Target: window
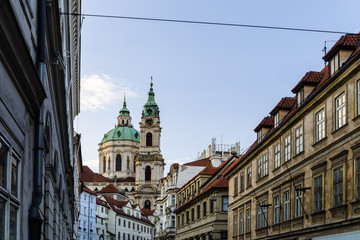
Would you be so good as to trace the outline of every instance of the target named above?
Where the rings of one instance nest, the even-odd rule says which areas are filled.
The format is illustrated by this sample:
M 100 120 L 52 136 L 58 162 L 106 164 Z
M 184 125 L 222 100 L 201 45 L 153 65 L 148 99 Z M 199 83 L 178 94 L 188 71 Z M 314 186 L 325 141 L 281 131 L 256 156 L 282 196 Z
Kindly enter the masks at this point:
M 274 116 L 274 127 L 276 128 L 279 124 L 279 112 L 277 112 Z
M 268 175 L 268 156 L 267 154 L 263 154 L 257 161 L 258 167 L 257 165 L 258 169 L 257 174 L 257 178 L 260 179 L 265 176 Z
M 175 195 L 171 195 L 171 202 L 172 206 L 175 206 Z
M 324 108 L 323 108 L 315 114 L 315 125 L 316 123 L 315 130 L 315 138 L 316 142 L 320 141 L 321 140 L 325 137 L 325 113 Z
M 360 113 L 360 80 L 358 80 L 357 83 L 357 114 L 359 117 Z
M 274 147 L 274 169 L 278 168 L 279 166 L 280 168 L 280 144 L 276 144 Z
M 116 158 L 116 171 L 121 171 L 122 169 L 121 168 L 122 162 L 121 155 L 117 155 Z
M 283 199 L 283 206 L 284 204 L 283 210 L 284 208 L 283 213 L 283 221 L 285 221 L 289 220 L 290 216 L 288 215 L 290 215 L 290 211 L 289 206 L 290 208 L 289 195 L 289 191 L 285 191 L 287 192 L 284 192 Z
M 189 215 L 189 211 L 187 211 L 186 214 L 186 223 L 189 224 L 190 220 Z
M 146 146 L 152 146 L 152 133 L 148 132 L 146 135 Z
M 294 217 L 300 217 L 302 214 L 301 210 L 302 206 L 301 199 L 302 196 L 301 191 L 301 185 L 299 185 L 295 187 L 295 208 Z
M 149 210 L 150 210 L 151 206 L 151 202 L 148 200 L 146 200 L 144 204 L 144 207 Z
M 184 214 L 182 214 L 182 216 L 181 223 L 183 227 L 184 225 Z
M 195 219 L 195 217 L 194 214 L 195 216 L 194 212 L 194 208 L 192 208 L 191 211 L 191 221 L 194 221 Z
M 239 233 L 240 235 L 244 233 L 244 231 L 243 226 L 244 228 L 243 223 L 243 212 L 240 212 L 239 217 L 239 225 L 240 229 Z
M 346 121 L 346 112 L 345 103 L 346 105 L 345 97 L 345 93 L 341 93 L 336 99 L 335 97 L 335 129 L 338 129 L 345 125 Z
M 262 154 L 263 168 L 263 177 L 268 175 L 268 154 L 267 153 L 263 155 Z
M 108 171 L 110 171 L 111 160 L 109 156 L 108 163 Z
M 262 160 L 260 157 L 257 161 L 257 179 L 261 179 L 262 177 Z
M 103 172 L 106 172 L 106 159 L 104 155 L 103 160 Z
M 251 166 L 247 168 L 247 187 L 251 186 L 252 182 L 251 184 L 252 178 L 251 180 L 252 176 L 252 167 Z
M 246 231 L 247 233 L 251 231 L 251 215 L 250 208 L 249 208 L 247 209 L 246 210 Z
M 237 175 L 234 179 L 234 196 L 237 196 L 238 194 L 238 179 Z
M 176 221 L 175 216 L 171 216 L 171 227 L 175 227 Z
M 257 133 L 257 138 L 258 144 L 262 139 L 262 132 L 260 129 Z
M 314 212 L 317 212 L 322 210 L 322 203 L 323 193 L 322 180 L 323 176 L 321 175 L 315 178 L 314 179 Z
M 206 215 L 206 210 L 207 212 L 206 206 L 206 202 L 203 202 L 203 217 L 207 216 Z
M 237 214 L 234 214 L 233 219 L 233 237 L 237 236 Z
M 334 207 L 339 206 L 343 204 L 343 166 L 342 166 L 333 170 L 333 205 Z
M 241 172 L 240 175 L 240 192 L 244 191 L 244 172 Z
M 302 152 L 303 150 L 303 133 L 302 126 L 299 126 L 299 127 L 295 129 L 295 155 L 296 155 Z
M 223 212 L 227 212 L 228 210 L 228 196 L 222 196 L 222 210 Z
M 277 197 L 274 197 L 273 202 L 273 224 L 278 224 L 279 222 L 280 213 L 279 196 L 275 196 Z
M 258 229 L 261 228 L 266 227 L 267 225 L 267 209 L 266 204 L 267 206 L 267 202 L 265 199 L 260 205 L 260 202 L 257 206 L 257 218 L 256 225 Z
M 300 106 L 304 99 L 304 90 L 302 87 L 302 89 L 298 91 L 296 98 L 297 102 L 297 106 Z
M 228 236 L 227 231 L 221 231 L 221 236 L 220 240 L 227 240 L 228 238 Z
M 289 161 L 291 157 L 290 158 L 291 150 L 291 140 L 290 135 L 289 135 L 285 137 L 284 142 L 284 160 L 285 162 Z
M 214 200 L 213 202 L 210 198 L 209 204 L 209 208 L 210 208 L 209 212 L 212 213 L 213 213 L 214 209 Z
M 200 219 L 200 205 L 198 205 L 197 208 L 197 219 Z
M 130 170 L 130 160 L 128 155 L 127 158 L 127 170 Z
M 145 170 L 145 181 L 151 181 L 151 167 L 149 166 L 147 166 Z

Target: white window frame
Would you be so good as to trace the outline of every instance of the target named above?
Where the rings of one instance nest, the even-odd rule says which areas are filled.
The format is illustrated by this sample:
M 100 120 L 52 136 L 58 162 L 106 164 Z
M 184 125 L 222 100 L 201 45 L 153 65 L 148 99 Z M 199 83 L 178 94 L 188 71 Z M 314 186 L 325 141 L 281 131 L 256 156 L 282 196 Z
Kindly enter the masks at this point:
M 295 155 L 296 155 L 302 152 L 303 150 L 303 129 L 302 125 L 298 127 L 295 130 Z
M 262 157 L 258 158 L 257 163 L 257 178 L 258 180 L 262 178 L 262 158 L 260 158 Z
M 277 112 L 274 116 L 274 127 L 276 128 L 279 124 L 279 112 Z
M 240 212 L 239 214 L 239 218 L 240 224 L 239 222 L 240 227 L 239 225 L 240 228 L 239 233 L 241 236 L 244 232 L 243 217 L 243 212 Z
M 275 145 L 274 148 L 274 169 L 278 169 L 276 168 L 280 167 L 280 143 L 279 143 Z
M 273 199 L 273 224 L 278 224 L 280 221 L 280 209 L 279 196 L 275 196 Z
M 268 175 L 268 154 L 266 153 L 262 155 L 262 159 L 263 165 L 262 163 L 263 169 L 263 176 L 261 177 L 264 177 Z
M 233 237 L 236 237 L 237 235 L 237 214 L 236 212 L 233 216 Z
M 345 92 L 344 92 L 339 95 L 339 96 L 335 98 L 335 130 L 339 129 L 340 128 L 346 124 L 346 97 Z
M 246 231 L 247 233 L 251 231 L 251 212 L 250 208 L 247 208 L 246 211 L 246 219 L 247 217 L 246 224 Z
M 249 166 L 247 169 L 247 187 L 250 187 L 252 184 L 252 166 Z
M 283 215 L 283 221 L 286 221 L 290 219 L 290 205 L 289 190 L 288 190 L 283 193 L 283 210 L 284 208 Z
M 4 235 L 0 237 L 5 239 L 7 235 L 12 239 L 18 239 L 19 225 L 20 222 L 19 215 L 19 189 L 21 175 L 19 174 L 20 170 L 20 156 L 18 156 L 12 146 L 4 139 L 0 136 L 0 149 L 2 145 L 6 152 L 5 155 L 5 162 L 3 172 L 4 181 L 4 185 L 0 186 L 1 190 L 0 197 L 0 201 L 3 201 L 2 207 L 2 211 L 4 222 L 2 228 Z M 13 171 L 13 166 L 15 166 L 15 171 L 16 177 L 12 178 Z M 16 184 L 15 189 L 13 189 L 12 180 L 16 180 Z
M 286 162 L 290 160 L 291 158 L 291 136 L 290 134 L 288 135 L 284 138 L 284 162 Z
M 325 138 L 325 110 L 323 107 L 322 109 L 318 111 L 315 115 L 315 138 L 316 142 L 318 142 L 323 139 Z

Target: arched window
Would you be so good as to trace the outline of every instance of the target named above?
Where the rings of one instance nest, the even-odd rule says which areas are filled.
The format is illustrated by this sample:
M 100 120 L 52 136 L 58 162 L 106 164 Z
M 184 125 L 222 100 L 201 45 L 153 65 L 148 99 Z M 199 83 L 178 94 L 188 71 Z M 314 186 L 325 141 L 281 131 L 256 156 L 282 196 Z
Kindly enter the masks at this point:
M 127 170 L 130 170 L 130 163 L 129 156 L 127 156 Z
M 110 158 L 109 156 L 108 163 L 108 171 L 110 171 L 110 166 L 111 160 L 110 162 Z
M 147 166 L 145 170 L 145 181 L 151 181 L 151 167 L 149 166 Z
M 116 158 L 116 171 L 121 171 L 122 166 L 122 162 L 121 155 L 117 155 Z
M 151 204 L 149 200 L 146 200 L 144 206 L 144 208 L 148 209 L 149 211 L 150 209 Z
M 104 155 L 103 160 L 103 172 L 106 172 L 106 159 Z
M 146 146 L 152 146 L 152 132 L 151 134 L 150 132 L 146 134 Z

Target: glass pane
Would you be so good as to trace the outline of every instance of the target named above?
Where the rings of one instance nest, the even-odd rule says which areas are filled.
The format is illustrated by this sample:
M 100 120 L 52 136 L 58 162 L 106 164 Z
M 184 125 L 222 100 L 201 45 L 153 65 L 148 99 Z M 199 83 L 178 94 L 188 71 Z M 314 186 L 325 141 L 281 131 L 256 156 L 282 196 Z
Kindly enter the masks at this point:
M 10 206 L 10 234 L 9 239 L 12 240 L 16 240 L 16 234 L 17 222 L 17 218 L 16 213 L 17 215 L 17 210 L 14 206 Z
M 11 194 L 14 194 L 12 195 L 17 196 L 17 163 L 16 159 L 13 158 L 12 161 L 11 178 Z
M 5 187 L 6 171 L 6 163 L 7 159 L 8 151 L 3 144 L 2 145 L 0 141 L 0 186 Z

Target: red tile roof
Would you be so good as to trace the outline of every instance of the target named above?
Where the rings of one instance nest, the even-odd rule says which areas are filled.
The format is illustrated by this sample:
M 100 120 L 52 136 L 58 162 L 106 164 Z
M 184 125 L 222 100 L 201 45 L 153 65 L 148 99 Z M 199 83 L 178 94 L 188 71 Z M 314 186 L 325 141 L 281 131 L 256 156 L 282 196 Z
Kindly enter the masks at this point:
M 111 182 L 111 180 L 97 173 L 95 173 L 87 166 L 83 166 L 83 172 L 81 174 L 80 178 L 82 182 Z
M 293 93 L 297 93 L 304 85 L 309 85 L 316 86 L 321 80 L 324 75 L 322 72 L 309 71 L 311 72 L 307 72 L 304 76 L 292 90 Z
M 99 205 L 109 208 L 110 208 L 108 204 L 105 203 L 107 202 L 105 202 L 99 198 L 96 198 L 96 204 Z
M 84 186 L 83 188 L 83 192 L 84 191 L 91 194 L 96 195 L 98 195 L 90 189 L 88 187 Z
M 350 60 L 356 56 L 360 56 L 360 34 L 357 34 L 349 37 L 349 34 L 346 35 L 341 37 L 337 44 L 339 46 L 343 45 L 344 47 L 345 45 L 352 46 L 356 46 L 356 48 L 350 55 L 350 56 L 344 64 L 345 64 Z M 311 100 L 313 96 L 316 96 L 321 91 L 323 86 L 330 80 L 332 80 L 331 76 L 330 75 L 329 65 L 327 65 L 319 72 L 324 75 L 323 76 L 320 81 L 315 88 L 306 99 Z M 283 123 L 292 118 L 299 108 L 294 104 L 290 111 L 284 118 L 282 122 Z M 244 159 L 260 145 L 256 140 L 242 156 L 243 160 Z M 278 129 L 271 128 L 266 137 L 270 137 L 272 133 Z M 232 172 L 232 170 L 236 168 L 237 165 L 233 165 L 227 172 Z M 354 43 L 357 42 L 357 45 Z M 332 47 L 335 48 L 336 46 Z M 304 106 L 305 104 L 301 105 Z
M 99 194 L 104 193 L 116 193 L 120 194 L 120 191 L 112 184 L 110 184 L 108 185 L 100 190 L 101 191 L 96 192 Z
M 172 169 L 177 170 L 179 168 L 179 164 L 177 163 L 173 163 L 175 164 L 172 164 L 170 168 L 174 168 Z
M 326 61 L 330 60 L 331 58 L 338 50 L 343 49 L 355 50 L 358 46 L 360 39 L 360 34 L 346 34 L 340 38 L 330 50 L 323 58 Z
M 254 130 L 256 132 L 258 132 L 261 128 L 265 127 L 266 128 L 272 128 L 274 124 L 273 118 L 272 116 L 268 116 L 264 118 Z
M 183 165 L 190 166 L 198 166 L 211 167 L 211 163 L 209 159 L 210 158 L 206 158 L 202 159 L 194 161 L 187 163 L 186 163 Z
M 155 210 L 149 210 L 145 208 L 142 208 L 141 211 L 142 215 L 146 216 L 150 216 L 154 214 Z
M 293 106 L 295 103 L 295 97 L 285 97 L 283 98 L 282 98 L 272 111 L 271 110 L 270 115 L 274 115 L 278 110 L 290 110 Z

